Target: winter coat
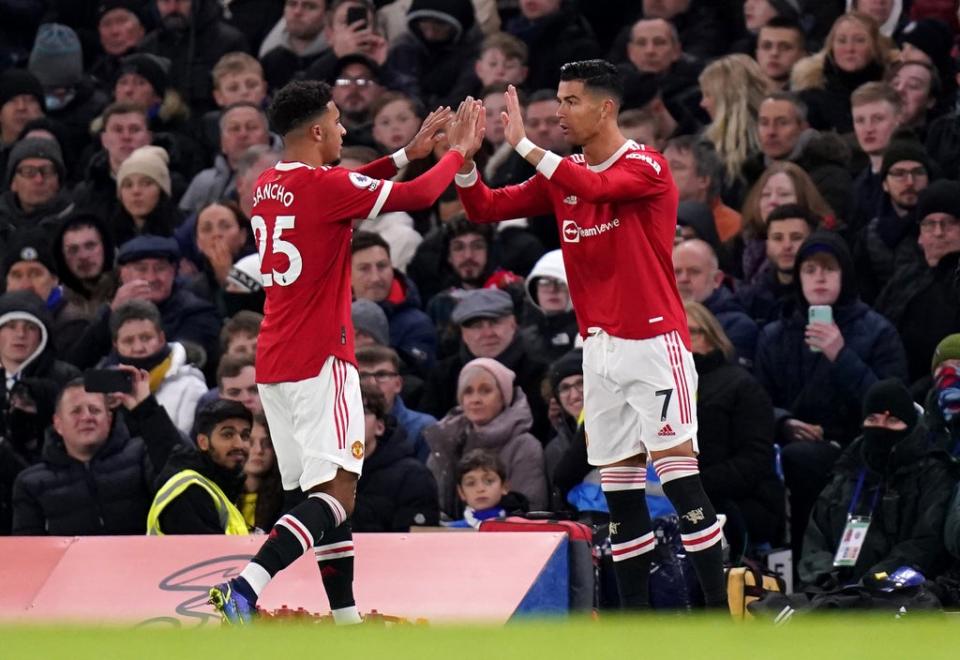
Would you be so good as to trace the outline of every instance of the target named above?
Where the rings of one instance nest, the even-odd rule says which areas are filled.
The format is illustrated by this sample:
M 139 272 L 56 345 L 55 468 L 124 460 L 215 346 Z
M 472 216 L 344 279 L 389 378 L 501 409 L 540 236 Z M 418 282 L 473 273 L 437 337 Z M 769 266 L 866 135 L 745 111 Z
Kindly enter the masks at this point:
M 385 73 L 392 81 L 395 88 L 414 98 L 419 98 L 428 107 L 435 107 L 455 86 L 462 70 L 469 69 L 478 53 L 481 35 L 478 29 L 474 29 L 474 10 L 469 0 L 416 0 L 409 11 L 428 10 L 432 20 L 448 24 L 454 31 L 452 38 L 446 43 L 429 43 L 425 41 L 414 23 L 409 25 L 409 31 L 400 35 L 391 45 L 385 65 Z
M 457 496 L 456 466 L 461 457 L 473 449 L 483 449 L 497 453 L 504 465 L 510 490 L 524 495 L 529 501 L 532 510 L 542 510 L 547 502 L 547 489 L 542 445 L 530 432 L 532 420 L 526 394 L 515 386 L 513 403 L 483 427 L 476 427 L 466 419 L 461 408 L 457 406 L 435 426 L 426 429 L 424 433 L 431 450 L 427 465 L 436 478 L 440 501 L 440 511 L 454 519 L 460 518 L 463 507 Z
M 146 516 L 155 490 L 153 481 L 158 465 L 162 466 L 173 448 L 180 440 L 178 432 L 161 406 L 151 396 L 131 411 L 115 418 L 107 441 L 87 464 L 67 455 L 62 437 L 50 430 L 44 448 L 42 462 L 21 472 L 14 485 L 13 504 L 13 533 L 17 535 L 52 535 L 57 536 L 90 535 L 143 534 L 146 529 Z
M 167 504 L 158 518 L 164 535 L 177 534 L 224 534 L 224 527 L 214 501 L 205 489 L 198 485 L 192 485 Z M 245 479 L 242 469 L 234 471 L 226 469 L 214 463 L 206 453 L 200 451 L 194 446 L 181 443 L 175 447 L 153 484 L 155 493 L 172 477 L 183 470 L 193 470 L 212 481 L 221 489 L 228 500 L 235 505 L 239 500 Z M 144 529 L 146 520 L 144 515 Z
M 401 396 L 397 396 L 394 400 L 394 404 L 389 413 L 397 422 L 411 442 L 414 448 L 414 455 L 420 462 L 425 463 L 429 454 L 429 448 L 423 435 L 424 429 L 437 423 L 437 419 L 431 415 L 408 408 Z
M 830 481 L 821 493 L 813 510 L 804 538 L 802 555 L 798 566 L 801 583 L 806 586 L 837 586 L 857 581 L 863 576 L 878 572 L 891 572 L 902 566 L 913 567 L 931 581 L 945 569 L 948 557 L 944 543 L 944 525 L 948 507 L 956 482 L 956 466 L 948 454 L 927 441 L 927 430 L 922 421 L 913 432 L 894 446 L 886 474 L 881 475 L 867 467 L 862 456 L 863 437 L 859 438 L 837 459 Z M 868 511 L 876 487 L 882 487 L 860 555 L 854 567 L 834 568 L 833 560 L 847 522 L 847 515 L 861 471 L 865 475 L 856 514 Z
M 936 119 L 928 126 L 925 148 L 931 159 L 935 161 L 944 177 L 953 180 L 960 179 L 960 113 L 952 112 Z
M 179 202 L 179 208 L 184 212 L 194 214 L 210 203 L 233 196 L 236 192 L 235 173 L 230 166 L 225 155 L 218 153 L 215 158 L 213 166 L 198 173 L 191 181 Z
M 719 286 L 709 297 L 703 301 L 703 305 L 717 318 L 727 336 L 733 344 L 740 364 L 747 367 L 752 366 L 759 330 L 757 324 L 751 319 L 739 299 L 725 286 Z
M 437 332 L 430 318 L 421 308 L 421 300 L 414 282 L 398 270 L 394 270 L 394 289 L 398 289 L 396 298 L 392 290 L 389 298 L 378 303 L 388 319 L 390 334 L 390 345 L 400 352 L 413 357 L 422 369 L 431 369 L 435 362 L 437 353 Z M 395 302 L 390 300 L 400 298 Z
M 533 434 L 544 441 L 550 434 L 550 425 L 547 415 L 547 408 L 541 393 L 541 385 L 547 372 L 547 363 L 530 351 L 519 332 L 505 350 L 494 358 L 515 372 L 516 376 L 516 383 L 524 392 L 533 415 Z M 457 404 L 457 384 L 461 368 L 477 356 L 473 355 L 461 341 L 458 353 L 440 361 L 429 373 L 419 405 L 421 410 L 440 419 L 446 416 Z
M 72 196 L 76 208 L 81 211 L 88 211 L 99 218 L 106 219 L 113 217 L 120 206 L 120 202 L 117 192 L 117 183 L 110 169 L 109 154 L 104 150 L 100 150 L 91 157 L 86 169 L 86 173 L 83 180 L 73 189 Z
M 146 35 L 140 46 L 141 51 L 170 59 L 169 79 L 172 86 L 178 89 L 186 102 L 198 114 L 214 108 L 211 71 L 219 59 L 226 53 L 238 51 L 249 52 L 247 41 L 241 32 L 221 20 L 222 12 L 221 4 L 216 0 L 193 0 L 189 28 L 182 32 L 160 28 Z
M 785 518 L 783 485 L 774 471 L 774 411 L 769 397 L 763 388 L 749 372 L 729 362 L 719 350 L 706 355 L 694 354 L 698 376 L 697 407 L 699 456 L 701 479 L 710 500 L 719 506 L 721 502 L 731 502 L 743 515 L 752 541 L 777 543 L 780 539 Z
M 782 284 L 778 279 L 776 269 L 768 268 L 751 284 L 738 286 L 736 290 L 736 296 L 746 312 L 757 324 L 760 328 L 784 315 L 787 307 L 792 304 L 795 297 L 796 289 L 793 284 Z
M 849 219 L 851 210 L 850 198 L 853 181 L 849 170 L 851 157 L 850 148 L 842 138 L 832 131 L 812 135 L 805 144 L 796 158 L 791 158 L 797 165 L 804 169 L 833 212 L 835 217 L 845 221 Z
M 850 205 L 851 211 L 846 224 L 851 236 L 854 236 L 875 217 L 884 212 L 884 202 L 886 195 L 882 185 L 882 179 L 879 173 L 874 173 L 868 165 L 854 180 L 851 190 Z
M 834 321 L 840 329 L 845 344 L 832 364 L 822 353 L 811 352 L 804 339 L 807 317 L 807 305 L 798 306 L 790 315 L 766 326 L 760 334 L 755 360 L 755 373 L 770 395 L 778 411 L 778 421 L 788 417 L 823 426 L 825 439 L 847 444 L 855 437 L 862 421 L 861 402 L 869 387 L 879 380 L 896 376 L 906 383 L 907 371 L 906 357 L 900 338 L 892 325 L 879 314 L 858 300 L 842 306 L 833 305 Z
M 388 417 L 384 434 L 377 439 L 376 448 L 372 454 L 368 453 L 364 460 L 363 473 L 357 484 L 356 505 L 351 519 L 354 532 L 409 532 L 411 526 L 438 526 L 439 514 L 437 484 L 433 474 L 425 465 L 416 458 L 414 446 L 402 428 L 394 419 Z
M 898 215 L 888 197 L 884 194 L 881 213 L 875 217 L 859 232 L 854 247 L 854 257 L 860 293 L 865 302 L 872 305 L 897 270 L 923 260 L 923 255 L 917 244 L 918 226 L 913 209 L 904 218 Z
M 92 139 L 90 128 L 91 122 L 99 116 L 110 100 L 109 96 L 95 86 L 95 81 L 86 75 L 75 88 L 76 93 L 73 99 L 63 108 L 53 111 L 48 108 L 45 114 L 47 118 L 61 125 L 66 130 L 66 141 L 61 146 L 67 171 L 70 171 Z M 67 182 L 61 180 L 61 186 L 66 188 Z M 73 173 L 79 176 L 79 171 Z
M 561 6 L 556 12 L 532 21 L 520 15 L 507 22 L 504 30 L 525 42 L 529 49 L 528 71 L 525 86 L 528 90 L 556 89 L 559 79 L 561 66 L 568 62 L 603 57 L 602 52 L 591 27 L 580 14 Z
M 935 267 L 931 268 L 922 257 L 904 264 L 894 272 L 893 277 L 877 298 L 875 308 L 895 326 L 906 350 L 910 383 L 930 374 L 930 360 L 938 343 L 947 335 L 960 331 L 960 302 L 956 272 L 960 258 L 960 252 L 944 256 Z
M 40 227 L 47 231 L 49 236 L 53 236 L 60 222 L 73 211 L 74 205 L 69 195 L 63 187 L 49 203 L 28 212 L 24 211 L 21 207 L 14 192 L 9 189 L 0 196 L 0 247 L 6 248 L 6 244 L 13 232 L 31 228 Z
M 290 47 L 290 38 L 285 19 L 281 18 L 274 26 L 261 44 L 259 50 L 259 59 L 263 67 L 265 79 L 270 90 L 278 90 L 291 80 L 295 74 L 306 69 L 323 53 L 329 48 L 322 30 L 301 54 L 294 52 Z

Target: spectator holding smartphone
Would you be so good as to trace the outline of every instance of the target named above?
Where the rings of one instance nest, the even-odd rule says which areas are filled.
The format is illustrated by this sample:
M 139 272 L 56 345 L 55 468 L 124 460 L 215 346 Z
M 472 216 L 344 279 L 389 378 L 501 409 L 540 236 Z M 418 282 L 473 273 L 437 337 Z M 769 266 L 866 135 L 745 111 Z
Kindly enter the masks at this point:
M 809 513 L 838 455 L 859 433 L 861 422 L 861 403 L 869 387 L 879 380 L 891 378 L 907 379 L 906 357 L 899 337 L 891 324 L 859 299 L 851 256 L 841 237 L 834 232 L 819 231 L 812 234 L 799 249 L 794 270 L 797 304 L 779 319 L 766 326 L 760 334 L 755 359 L 756 376 L 769 393 L 774 404 L 778 442 L 783 446 L 782 460 L 786 484 L 790 491 L 794 543 L 797 556 Z M 808 323 L 810 306 L 831 306 L 832 323 Z

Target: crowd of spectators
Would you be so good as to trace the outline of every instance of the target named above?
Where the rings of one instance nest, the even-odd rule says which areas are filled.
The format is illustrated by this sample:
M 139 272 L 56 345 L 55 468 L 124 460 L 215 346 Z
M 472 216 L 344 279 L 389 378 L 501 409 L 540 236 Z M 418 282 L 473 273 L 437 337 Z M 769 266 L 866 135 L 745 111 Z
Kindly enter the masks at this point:
M 491 186 L 520 184 L 536 172 L 505 143 L 500 115 L 507 85 L 518 86 L 528 138 L 561 156 L 573 153 L 556 114 L 560 64 L 603 57 L 620 68 L 625 86 L 619 121 L 627 137 L 664 153 L 680 194 L 674 264 L 699 374 L 700 464 L 705 489 L 725 519 L 732 560 L 789 545 L 806 587 L 827 588 L 909 564 L 931 578 L 960 571 L 960 180 L 958 2 L 913 0 L 47 0 L 0 0 L 0 365 L 0 534 L 243 533 L 271 528 L 285 501 L 256 386 L 255 348 L 265 302 L 251 217 L 256 177 L 280 158 L 282 143 L 267 120 L 270 95 L 292 79 L 328 81 L 346 129 L 341 165 L 355 168 L 409 144 L 429 110 L 472 95 L 485 101 L 488 128 L 477 166 Z M 453 185 L 430 210 L 357 220 L 351 250 L 357 359 L 366 413 L 366 456 L 353 523 L 354 531 L 406 531 L 417 525 L 475 526 L 483 517 L 535 510 L 601 517 L 606 508 L 595 471 L 586 462 L 579 338 L 554 216 L 519 218 L 488 227 L 467 221 Z M 832 557 L 864 482 L 873 502 L 869 540 L 855 566 L 835 567 Z M 86 392 L 81 372 L 111 366 L 130 375 L 129 393 Z M 427 158 L 402 167 L 396 179 L 410 181 L 444 154 L 442 140 Z M 809 323 L 810 306 L 831 307 L 830 322 Z

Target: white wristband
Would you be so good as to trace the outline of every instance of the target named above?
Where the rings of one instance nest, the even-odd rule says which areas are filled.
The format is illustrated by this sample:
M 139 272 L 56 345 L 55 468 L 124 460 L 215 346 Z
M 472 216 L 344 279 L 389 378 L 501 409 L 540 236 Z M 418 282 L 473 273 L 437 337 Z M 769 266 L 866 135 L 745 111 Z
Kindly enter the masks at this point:
M 405 148 L 401 148 L 392 154 L 391 157 L 397 169 L 401 169 L 406 166 L 410 162 L 405 152 Z
M 525 158 L 536 146 L 532 141 L 525 137 L 515 146 L 515 150 L 521 157 Z

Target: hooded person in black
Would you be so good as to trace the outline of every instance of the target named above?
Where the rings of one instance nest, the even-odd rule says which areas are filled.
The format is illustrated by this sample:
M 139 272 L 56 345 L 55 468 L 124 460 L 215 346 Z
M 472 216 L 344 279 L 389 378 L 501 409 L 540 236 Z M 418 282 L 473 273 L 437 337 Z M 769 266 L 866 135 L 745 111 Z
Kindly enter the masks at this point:
M 481 33 L 474 29 L 475 19 L 474 9 L 470 0 L 414 0 L 407 13 L 409 32 L 400 35 L 391 48 L 385 66 L 386 73 L 397 89 L 412 97 L 421 99 L 427 107 L 434 107 L 446 98 L 455 87 L 462 71 L 471 67 L 479 49 Z
M 863 424 L 861 436 L 851 444 L 838 460 L 827 485 L 819 496 L 806 530 L 799 567 L 802 585 L 807 588 L 831 589 L 857 581 L 866 575 L 910 566 L 932 581 L 946 567 L 948 558 L 944 543 L 944 522 L 956 480 L 955 465 L 946 451 L 929 441 L 929 430 L 919 417 L 908 390 L 896 378 L 876 382 L 867 392 L 862 408 Z M 854 567 L 835 567 L 833 561 L 847 524 L 848 514 L 870 517 L 870 525 Z
M 818 231 L 808 237 L 799 250 L 794 269 L 796 303 L 778 320 L 767 325 L 761 332 L 755 357 L 755 375 L 769 393 L 775 408 L 777 439 L 783 447 L 783 467 L 787 485 L 791 492 L 793 538 L 798 552 L 806 518 L 840 451 L 858 435 L 861 421 L 861 402 L 869 387 L 879 380 L 892 377 L 906 380 L 906 357 L 899 337 L 891 324 L 859 299 L 851 256 L 843 240 L 834 232 Z M 811 304 L 831 306 L 833 323 L 808 324 L 808 315 Z
M 89 320 L 93 319 L 99 306 L 110 301 L 117 285 L 116 279 L 112 271 L 116 250 L 111 233 L 102 219 L 94 214 L 82 212 L 67 217 L 56 234 L 52 245 L 54 262 L 62 286 L 66 310 L 64 314 Z

